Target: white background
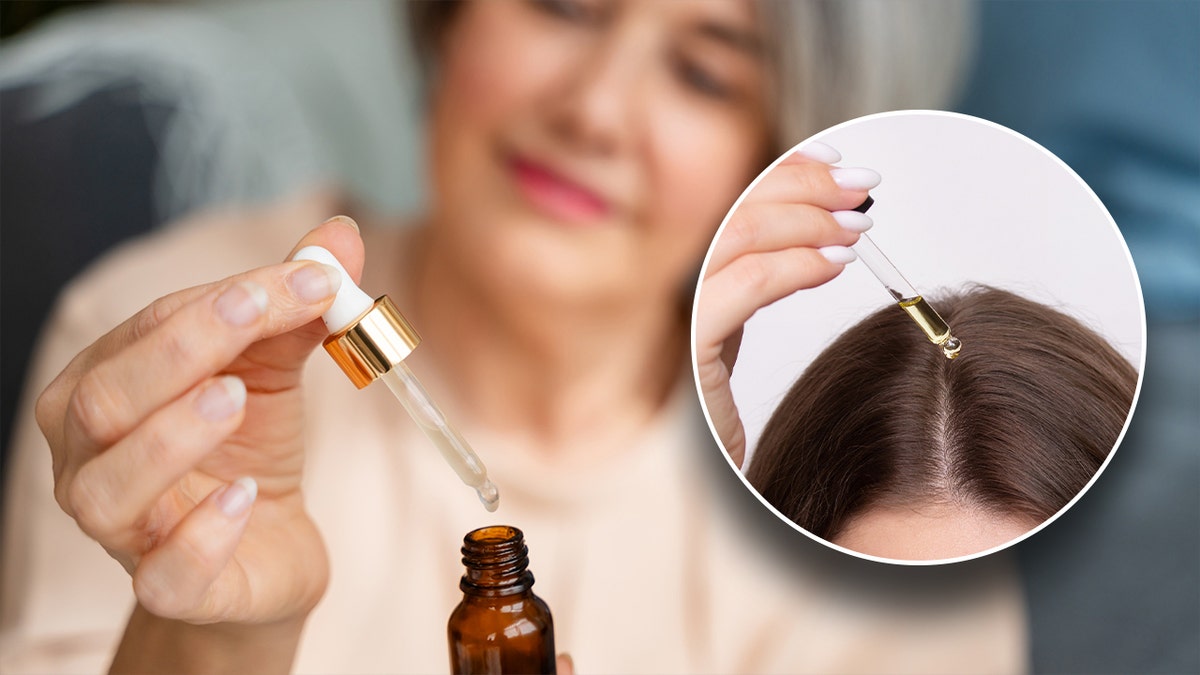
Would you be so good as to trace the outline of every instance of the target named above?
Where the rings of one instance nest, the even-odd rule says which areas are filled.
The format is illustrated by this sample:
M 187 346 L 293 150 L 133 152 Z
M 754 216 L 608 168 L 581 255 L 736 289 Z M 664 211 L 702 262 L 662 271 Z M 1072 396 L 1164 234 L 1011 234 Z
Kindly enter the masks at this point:
M 872 168 L 884 179 L 871 193 L 876 202 L 869 213 L 876 225 L 868 234 L 910 282 L 926 297 L 977 282 L 1009 290 L 1074 316 L 1099 333 L 1140 370 L 1144 361 L 1144 314 L 1136 275 L 1124 240 L 1099 200 L 1068 167 L 1041 147 L 1011 131 L 974 118 L 946 113 L 908 112 L 870 116 L 835 127 L 813 137 L 836 148 L 844 157 L 839 166 Z M 890 296 L 860 260 L 855 262 L 829 284 L 797 293 L 757 312 L 747 324 L 731 387 L 747 432 L 748 460 L 772 411 L 807 365 L 845 329 L 890 302 Z

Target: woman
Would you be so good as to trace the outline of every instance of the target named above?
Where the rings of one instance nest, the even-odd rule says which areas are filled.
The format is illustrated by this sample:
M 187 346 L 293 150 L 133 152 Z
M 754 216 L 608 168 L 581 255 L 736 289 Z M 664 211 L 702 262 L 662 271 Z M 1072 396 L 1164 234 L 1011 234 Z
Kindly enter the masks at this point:
M 469 4 L 419 9 L 416 34 L 425 37 L 436 70 L 429 89 L 431 208 L 412 231 L 389 230 L 368 215 L 330 221 L 305 235 L 303 230 L 342 208 L 328 193 L 313 193 L 258 213 L 210 215 L 170 236 L 139 243 L 83 279 L 64 302 L 39 366 L 45 380 L 79 353 L 40 397 L 36 413 L 51 452 L 22 432 L 20 502 L 43 513 L 15 512 L 8 550 L 33 553 L 4 593 L 25 616 L 10 639 L 21 648 L 9 670 L 38 667 L 39 652 L 57 638 L 95 669 L 120 639 L 113 670 L 353 671 L 443 670 L 446 616 L 457 601 L 458 541 L 467 530 L 491 521 L 381 391 L 354 392 L 325 357 L 307 358 L 323 336 L 318 318 L 335 290 L 326 269 L 309 263 L 273 264 L 292 246 L 320 244 L 335 252 L 368 291 L 388 291 L 425 338 L 412 363 L 478 450 L 502 492 L 499 518 L 525 530 L 540 594 L 554 610 L 557 643 L 586 671 L 891 669 L 900 653 L 911 667 L 1016 669 L 1021 630 L 1015 590 L 1002 577 L 969 592 L 971 622 L 928 600 L 900 605 L 885 596 L 847 607 L 836 583 L 788 569 L 733 523 L 696 462 L 706 451 L 686 368 L 686 300 L 700 258 L 722 214 L 767 158 L 802 137 L 793 124 L 818 125 L 909 100 L 896 94 L 944 89 L 952 70 L 931 78 L 932 57 L 909 69 L 887 49 L 918 54 L 931 43 L 920 23 L 941 7 L 852 4 L 539 2 Z M 838 205 L 862 200 L 862 189 L 839 187 L 815 160 L 802 171 L 813 179 L 778 199 Z M 854 233 L 802 221 L 808 246 L 849 243 Z M 51 472 L 59 504 L 83 532 L 49 506 Z M 136 608 L 121 632 L 129 599 L 126 572 L 132 579 Z M 873 76 L 894 66 L 886 87 L 872 88 Z M 97 542 L 126 569 L 99 561 Z M 841 267 L 828 261 L 818 273 L 833 277 Z M 41 667 L 62 669 L 68 654 Z

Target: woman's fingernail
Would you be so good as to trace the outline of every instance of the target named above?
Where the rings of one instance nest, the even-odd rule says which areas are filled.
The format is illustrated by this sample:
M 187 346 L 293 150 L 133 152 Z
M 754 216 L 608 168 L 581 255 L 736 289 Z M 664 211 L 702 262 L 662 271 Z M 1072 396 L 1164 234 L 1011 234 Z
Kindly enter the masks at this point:
M 850 190 L 868 190 L 874 188 L 881 183 L 881 175 L 871 169 L 863 168 L 834 168 L 829 172 L 837 185 L 843 189 Z
M 247 395 L 246 389 L 242 380 L 235 376 L 224 376 L 210 383 L 195 400 L 195 408 L 198 414 L 205 419 L 212 422 L 219 422 L 229 418 L 244 406 Z
M 855 211 L 836 211 L 831 214 L 841 228 L 849 231 L 859 233 L 865 232 L 873 227 L 873 221 L 869 215 Z
M 216 503 L 223 514 L 230 518 L 235 518 L 244 514 L 255 501 L 257 494 L 257 485 L 254 479 L 249 477 L 242 477 L 230 484 L 217 496 Z
M 321 301 L 335 294 L 341 285 L 341 273 L 331 266 L 313 262 L 297 269 L 288 276 L 287 285 L 296 298 L 305 303 L 312 303 Z
M 818 252 L 828 261 L 835 264 L 847 264 L 852 262 L 857 259 L 857 255 L 851 248 L 842 246 L 827 246 L 818 249 Z
M 350 217 L 343 215 L 336 215 L 325 222 L 337 221 L 352 227 L 357 232 L 361 232 L 359 225 Z
M 824 143 L 817 141 L 811 141 L 797 150 L 798 154 L 814 160 L 828 164 L 832 164 L 841 161 L 842 157 L 838 151 L 832 147 Z
M 222 319 L 231 325 L 240 327 L 252 323 L 264 314 L 267 308 L 268 298 L 266 290 L 258 284 L 248 281 L 241 281 L 224 291 L 217 299 L 215 303 L 215 310 Z

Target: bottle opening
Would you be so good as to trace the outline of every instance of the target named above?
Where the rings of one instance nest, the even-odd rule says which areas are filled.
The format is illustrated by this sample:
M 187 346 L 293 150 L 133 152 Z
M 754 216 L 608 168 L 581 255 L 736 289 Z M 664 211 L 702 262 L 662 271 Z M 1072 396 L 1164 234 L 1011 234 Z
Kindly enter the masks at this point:
M 486 595 L 506 595 L 528 590 L 533 585 L 533 576 L 528 570 L 528 551 L 521 530 L 511 526 L 497 525 L 477 529 L 470 532 L 464 537 L 464 544 L 461 550 L 463 555 L 462 561 L 466 569 L 460 585 L 463 590 L 472 593 Z
M 501 525 L 480 528 L 470 532 L 464 537 L 464 543 L 468 545 L 475 544 L 496 544 L 523 539 L 523 533 L 518 529 L 514 527 Z

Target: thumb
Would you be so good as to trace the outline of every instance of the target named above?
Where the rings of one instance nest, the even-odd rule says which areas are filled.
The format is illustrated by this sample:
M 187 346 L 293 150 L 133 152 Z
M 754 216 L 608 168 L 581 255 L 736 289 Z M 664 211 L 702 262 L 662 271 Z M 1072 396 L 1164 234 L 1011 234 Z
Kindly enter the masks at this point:
M 308 246 L 321 246 L 332 253 L 356 282 L 361 280 L 364 261 L 364 249 L 357 223 L 349 217 L 339 215 L 328 220 L 302 237 L 285 259 L 290 260 L 301 249 Z

